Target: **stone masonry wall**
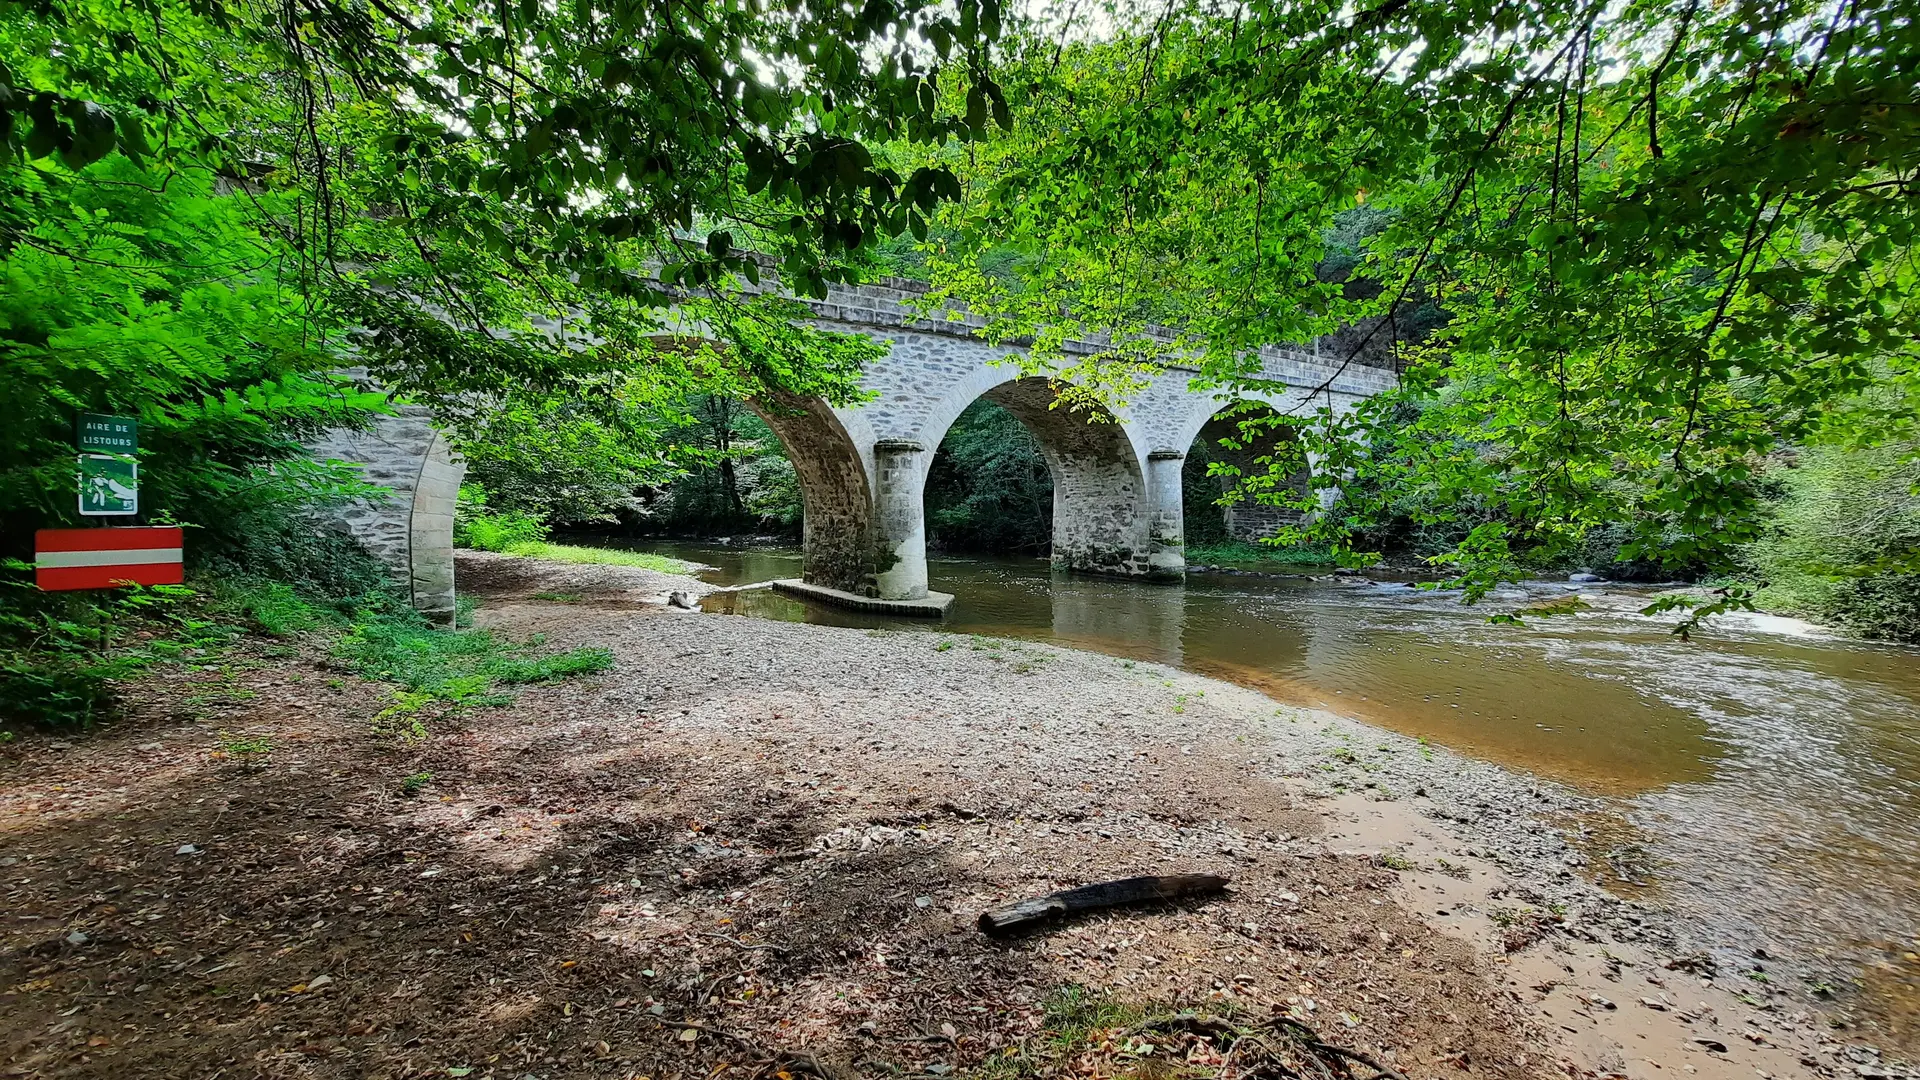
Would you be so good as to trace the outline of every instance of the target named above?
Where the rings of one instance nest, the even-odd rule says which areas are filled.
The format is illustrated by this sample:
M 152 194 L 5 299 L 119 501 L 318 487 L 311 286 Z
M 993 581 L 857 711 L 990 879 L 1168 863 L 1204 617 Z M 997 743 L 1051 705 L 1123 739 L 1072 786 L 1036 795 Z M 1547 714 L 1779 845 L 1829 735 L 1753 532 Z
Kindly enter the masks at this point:
M 319 460 L 340 460 L 358 465 L 363 479 L 390 489 L 387 497 L 355 502 L 334 512 L 335 519 L 393 574 L 396 584 L 405 588 L 415 606 L 437 622 L 452 623 L 455 597 L 452 534 L 453 507 L 464 466 L 453 458 L 442 435 L 432 425 L 431 411 L 422 407 L 403 407 L 394 415 L 381 418 L 365 431 L 334 429 L 309 445 L 310 455 Z

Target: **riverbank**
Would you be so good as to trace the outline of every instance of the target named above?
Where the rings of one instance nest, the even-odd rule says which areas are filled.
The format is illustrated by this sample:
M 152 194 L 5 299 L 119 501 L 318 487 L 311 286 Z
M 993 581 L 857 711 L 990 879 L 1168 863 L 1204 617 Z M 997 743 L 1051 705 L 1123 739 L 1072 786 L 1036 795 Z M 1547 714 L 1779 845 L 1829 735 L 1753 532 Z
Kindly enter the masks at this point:
M 437 719 L 419 742 L 373 739 L 367 723 L 391 702 L 380 686 L 339 675 L 316 644 L 264 647 L 219 671 L 186 671 L 143 687 L 133 720 L 95 738 L 10 747 L 0 800 L 9 918 L 0 948 L 6 1063 L 18 1075 L 524 1076 L 719 1076 L 731 1068 L 936 1076 L 975 1071 L 1073 1072 L 1053 1048 L 1077 999 L 1109 997 L 1151 1009 L 1299 1016 L 1326 1037 L 1419 1076 L 1853 1074 L 1856 1062 L 1782 991 L 1754 1008 L 1666 962 L 1680 947 L 1656 913 L 1604 896 L 1571 871 L 1577 856 L 1547 820 L 1582 809 L 1568 793 L 1379 730 L 1166 667 L 1031 643 L 781 623 L 670 611 L 664 595 L 711 585 L 642 568 L 563 565 L 462 553 L 462 587 L 482 600 L 475 620 L 505 635 L 612 649 L 612 672 L 523 690 L 510 706 Z M 984 906 L 1096 879 L 1185 870 L 1232 876 L 1227 897 L 1097 917 L 1002 944 L 971 926 Z M 1085 1054 L 1124 1065 L 1145 1054 L 1145 1036 L 1078 1024 Z M 1181 1043 L 1186 1066 L 1210 1060 L 1199 1044 Z

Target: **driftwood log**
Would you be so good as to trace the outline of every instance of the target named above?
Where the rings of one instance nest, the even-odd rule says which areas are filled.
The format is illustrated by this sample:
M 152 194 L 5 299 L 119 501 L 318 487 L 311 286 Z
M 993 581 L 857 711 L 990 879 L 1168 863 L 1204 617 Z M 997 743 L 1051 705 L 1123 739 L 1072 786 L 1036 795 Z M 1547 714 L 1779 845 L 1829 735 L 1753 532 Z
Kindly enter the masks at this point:
M 1021 901 L 983 912 L 979 918 L 979 929 L 990 934 L 998 934 L 1080 911 L 1218 892 L 1230 882 L 1228 878 L 1211 874 L 1184 874 L 1160 876 L 1143 876 L 1093 884 Z

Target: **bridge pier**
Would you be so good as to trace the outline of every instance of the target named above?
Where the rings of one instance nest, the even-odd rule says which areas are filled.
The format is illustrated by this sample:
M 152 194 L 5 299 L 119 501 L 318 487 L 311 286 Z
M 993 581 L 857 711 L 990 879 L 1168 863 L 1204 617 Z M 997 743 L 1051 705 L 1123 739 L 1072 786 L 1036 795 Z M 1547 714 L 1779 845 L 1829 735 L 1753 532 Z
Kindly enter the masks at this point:
M 928 595 L 924 493 L 927 446 L 911 439 L 880 439 L 873 445 L 876 513 L 876 561 L 875 584 L 880 600 L 921 600 Z
M 1184 547 L 1184 492 L 1183 483 L 1184 451 L 1164 448 L 1151 451 L 1147 457 L 1147 484 L 1151 509 L 1148 533 L 1148 577 L 1172 581 L 1184 577 L 1186 562 Z

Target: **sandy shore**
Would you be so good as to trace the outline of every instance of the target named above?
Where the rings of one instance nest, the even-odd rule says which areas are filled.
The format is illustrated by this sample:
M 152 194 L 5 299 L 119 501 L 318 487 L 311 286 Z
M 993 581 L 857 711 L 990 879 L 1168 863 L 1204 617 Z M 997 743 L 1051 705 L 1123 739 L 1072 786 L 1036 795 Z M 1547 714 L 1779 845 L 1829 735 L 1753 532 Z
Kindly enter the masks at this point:
M 0 947 L 5 1062 L 15 1075 L 238 1075 L 703 1077 L 804 1059 L 826 1074 L 947 1076 L 1027 1055 L 1069 986 L 1157 1007 L 1293 1017 L 1417 1080 L 1471 1076 L 1873 1075 L 1786 997 L 1740 997 L 1675 957 L 1682 945 L 1659 914 L 1603 894 L 1574 872 L 1582 860 L 1555 825 L 1582 808 L 1567 792 L 1378 729 L 1165 667 L 1028 643 L 790 624 L 668 610 L 663 595 L 711 586 L 651 571 L 462 556 L 462 587 L 484 599 L 477 621 L 508 635 L 612 649 L 611 673 L 522 690 L 513 706 L 446 719 L 417 744 L 369 738 L 383 690 L 332 675 L 316 648 L 223 672 L 232 694 L 209 703 L 204 672 L 148 687 L 140 721 L 65 747 L 41 739 L 11 750 L 0 793 L 7 921 Z M 991 904 L 1109 877 L 1191 871 L 1231 876 L 1230 892 L 1209 900 L 1097 915 L 1003 943 L 982 936 L 973 922 Z M 241 768 L 218 751 L 220 731 L 272 739 L 272 756 Z M 432 779 L 411 799 L 398 783 L 421 773 Z

